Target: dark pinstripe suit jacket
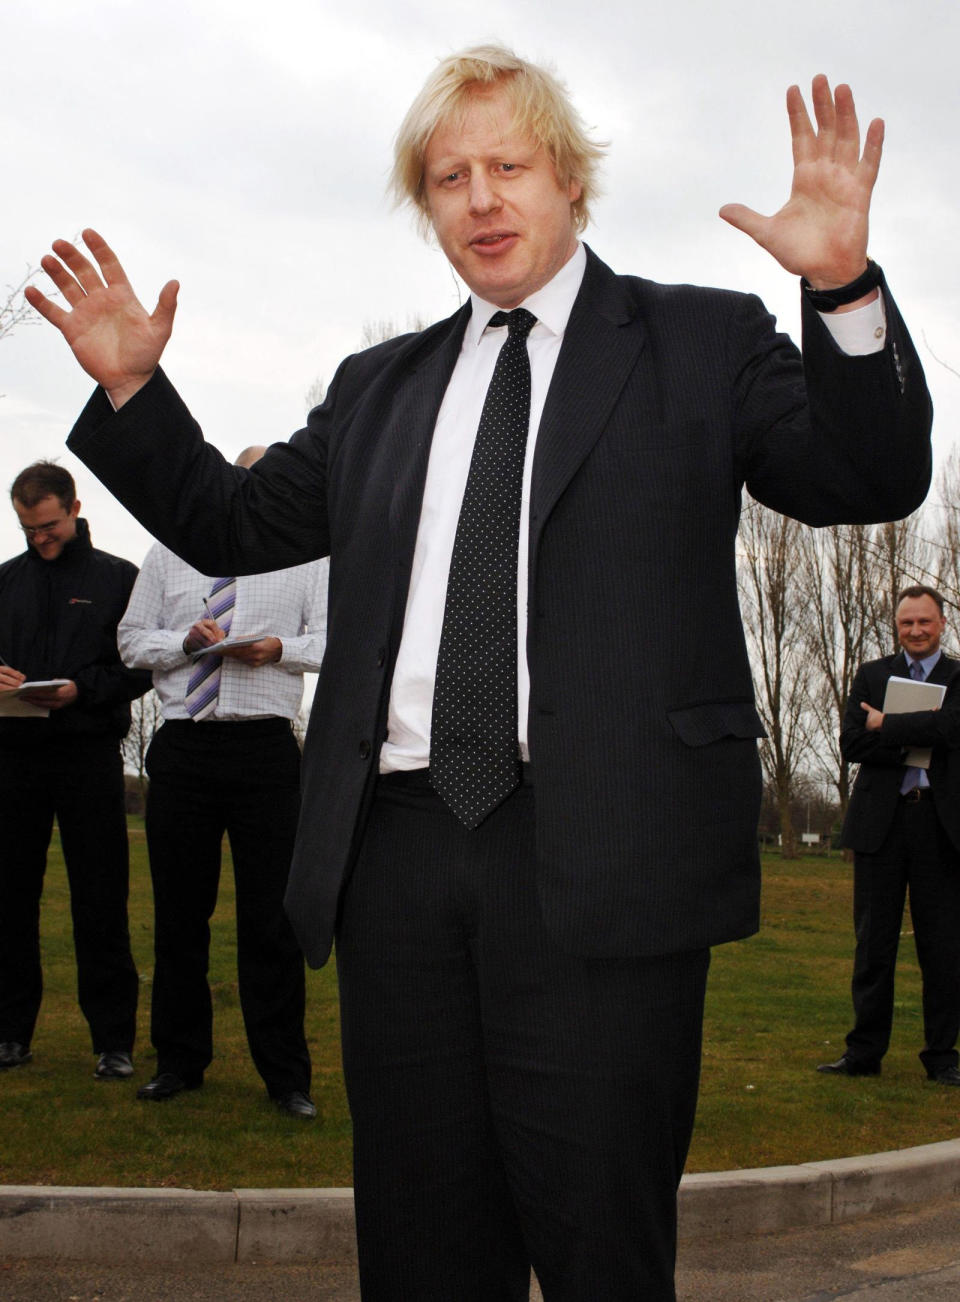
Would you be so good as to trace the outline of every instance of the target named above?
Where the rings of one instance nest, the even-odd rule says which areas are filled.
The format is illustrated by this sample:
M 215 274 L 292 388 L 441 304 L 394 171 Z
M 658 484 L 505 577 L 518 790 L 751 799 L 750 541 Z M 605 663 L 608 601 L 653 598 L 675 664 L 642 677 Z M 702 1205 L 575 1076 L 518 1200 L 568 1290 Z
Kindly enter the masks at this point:
M 765 504 L 813 524 L 892 519 L 919 506 L 928 486 L 930 405 L 919 362 L 894 305 L 888 297 L 889 341 L 884 353 L 860 358 L 843 357 L 814 313 L 805 321 L 805 362 L 754 297 L 616 276 L 591 253 L 550 388 L 537 440 L 531 501 L 528 654 L 531 683 L 529 738 L 535 778 L 539 883 L 544 918 L 563 944 L 577 953 L 618 955 L 675 952 L 748 935 L 757 925 L 759 875 L 755 833 L 761 785 L 755 742 L 760 734 L 738 606 L 734 554 L 742 485 Z M 76 425 L 69 445 L 155 535 L 207 574 L 274 569 L 331 555 L 328 643 L 305 749 L 303 813 L 287 903 L 309 961 L 321 964 L 329 952 L 339 896 L 371 792 L 402 621 L 433 426 L 462 338 L 470 305 L 445 322 L 346 359 L 322 404 L 289 443 L 272 447 L 252 472 L 235 471 L 208 445 L 162 372 L 116 415 L 98 392 Z
M 857 851 L 871 853 L 880 849 L 892 825 L 904 769 L 904 747 L 921 746 L 933 748 L 929 776 L 936 812 L 956 848 L 960 851 L 960 662 L 941 654 L 928 679 L 948 687 L 941 709 L 886 715 L 881 729 L 868 731 L 862 701 L 882 710 L 887 681 L 891 676 L 910 677 L 906 659 L 901 653 L 863 664 L 858 671 L 852 687 L 841 732 L 841 750 L 846 760 L 860 764 L 843 829 L 843 843 Z

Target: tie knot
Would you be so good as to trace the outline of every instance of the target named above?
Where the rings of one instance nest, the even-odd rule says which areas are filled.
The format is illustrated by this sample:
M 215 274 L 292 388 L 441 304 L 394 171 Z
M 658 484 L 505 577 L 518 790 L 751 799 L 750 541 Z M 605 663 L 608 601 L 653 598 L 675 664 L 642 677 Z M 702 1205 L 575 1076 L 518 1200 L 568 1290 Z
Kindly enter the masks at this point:
M 913 661 L 910 666 L 911 677 L 916 680 L 924 680 L 924 671 L 922 663 L 918 661 Z
M 519 307 L 509 312 L 501 311 L 496 312 L 490 319 L 487 326 L 507 326 L 509 336 L 525 339 L 537 321 L 536 317 L 525 308 Z

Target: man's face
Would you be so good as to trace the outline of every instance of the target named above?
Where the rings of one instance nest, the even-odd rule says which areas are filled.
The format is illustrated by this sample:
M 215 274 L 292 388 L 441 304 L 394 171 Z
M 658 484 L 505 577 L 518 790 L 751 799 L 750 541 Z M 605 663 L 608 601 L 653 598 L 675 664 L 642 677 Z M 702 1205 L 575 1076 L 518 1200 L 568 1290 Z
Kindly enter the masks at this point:
M 931 597 L 926 594 L 920 597 L 907 597 L 902 600 L 896 610 L 896 626 L 901 647 L 915 659 L 923 659 L 937 651 L 946 625 L 946 621 L 937 604 Z
M 76 499 L 69 511 L 65 510 L 58 498 L 52 495 L 41 499 L 34 507 L 27 507 L 15 499 L 13 505 L 21 527 L 27 538 L 29 544 L 44 560 L 51 561 L 59 557 L 66 544 L 75 537 L 80 504 Z
M 560 187 L 548 156 L 531 139 L 516 132 L 504 90 L 496 88 L 473 93 L 463 127 L 439 127 L 426 148 L 424 182 L 429 212 L 438 240 L 448 260 L 474 293 L 508 311 L 551 280 L 576 249 L 576 236 L 571 205 L 581 194 L 579 182 Z

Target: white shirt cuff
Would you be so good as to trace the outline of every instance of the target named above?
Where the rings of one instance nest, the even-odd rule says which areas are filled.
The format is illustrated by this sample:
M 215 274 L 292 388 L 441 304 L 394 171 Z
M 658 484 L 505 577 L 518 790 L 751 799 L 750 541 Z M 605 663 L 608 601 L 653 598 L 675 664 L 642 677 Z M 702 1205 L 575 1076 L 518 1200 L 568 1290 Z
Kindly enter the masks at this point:
M 860 308 L 844 313 L 819 313 L 837 345 L 845 354 L 853 356 L 866 355 L 881 351 L 885 346 L 887 329 L 884 302 L 881 294 L 874 301 Z

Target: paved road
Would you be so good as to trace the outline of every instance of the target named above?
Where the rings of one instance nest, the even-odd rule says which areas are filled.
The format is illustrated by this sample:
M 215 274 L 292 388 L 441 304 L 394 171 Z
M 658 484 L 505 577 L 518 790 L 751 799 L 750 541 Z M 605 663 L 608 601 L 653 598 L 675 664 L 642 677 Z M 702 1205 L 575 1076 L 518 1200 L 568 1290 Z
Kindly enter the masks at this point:
M 746 1239 L 707 1240 L 682 1244 L 678 1276 L 679 1302 L 833 1302 L 838 1299 L 882 1302 L 956 1302 L 960 1288 L 960 1198 L 917 1209 L 835 1226 Z M 5 1302 L 360 1302 L 354 1274 L 340 1265 L 183 1267 L 105 1267 L 31 1262 L 0 1262 L 0 1297 Z
M 916 1209 L 834 1225 L 753 1238 L 683 1244 L 678 1275 L 678 1295 L 682 1302 L 831 1302 L 835 1299 L 856 1299 L 862 1302 L 955 1302 L 960 1292 L 960 1200 L 954 1199 Z

